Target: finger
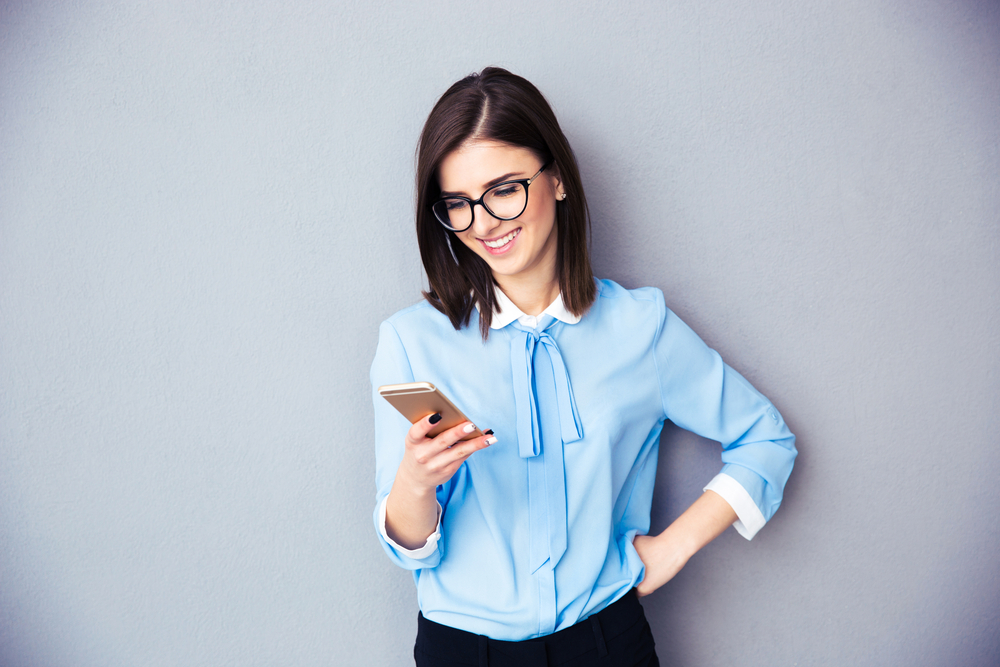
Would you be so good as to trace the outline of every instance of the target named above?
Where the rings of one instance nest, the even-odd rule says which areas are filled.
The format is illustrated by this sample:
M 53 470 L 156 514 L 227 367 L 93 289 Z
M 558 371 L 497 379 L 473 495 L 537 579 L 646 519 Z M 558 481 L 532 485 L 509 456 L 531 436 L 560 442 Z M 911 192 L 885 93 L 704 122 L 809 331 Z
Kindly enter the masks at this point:
M 423 465 L 430 464 L 434 458 L 450 448 L 476 430 L 475 425 L 470 422 L 462 422 L 456 426 L 442 432 L 429 441 L 426 435 L 421 442 L 408 445 L 419 464 Z M 448 457 L 434 462 L 433 467 L 441 468 L 452 460 Z
M 442 418 L 440 413 L 434 413 L 414 423 L 407 432 L 406 438 L 407 444 L 413 445 L 423 442 L 428 436 L 428 434 Z
M 433 438 L 434 445 L 443 445 L 442 449 L 453 446 L 460 441 L 467 438 L 478 429 L 471 421 L 466 421 L 442 432 Z
M 407 440 L 412 447 L 422 449 L 425 456 L 433 456 L 454 444 L 476 430 L 476 426 L 470 422 L 465 421 L 432 437 L 423 428 L 421 422 L 415 423 L 408 433 Z M 422 436 L 415 440 L 410 437 L 411 432 L 418 434 L 423 432 Z
M 476 430 L 475 425 L 470 422 L 464 422 L 439 434 L 430 441 L 425 439 L 424 443 L 414 446 L 413 450 L 419 462 L 427 463 L 433 460 L 444 452 L 449 451 L 460 443 L 463 439 Z M 442 467 L 452 460 L 449 456 L 434 462 L 435 467 Z
M 430 464 L 441 468 L 457 467 L 478 450 L 485 449 L 498 441 L 493 435 L 485 435 L 480 437 L 461 442 L 443 450 L 435 456 Z
M 493 435 L 479 437 L 457 443 L 449 447 L 445 444 L 438 443 L 437 439 L 425 445 L 416 446 L 413 451 L 417 463 L 437 473 L 446 474 L 449 478 L 465 460 L 475 452 L 491 445 L 497 441 Z

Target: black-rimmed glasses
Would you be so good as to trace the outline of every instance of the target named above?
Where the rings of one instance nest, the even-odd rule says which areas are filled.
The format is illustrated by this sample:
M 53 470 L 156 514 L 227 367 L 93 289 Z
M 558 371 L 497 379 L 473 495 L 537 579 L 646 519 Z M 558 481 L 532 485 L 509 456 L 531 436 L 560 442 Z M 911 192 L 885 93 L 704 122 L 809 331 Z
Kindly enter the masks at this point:
M 474 222 L 474 207 L 481 204 L 487 212 L 497 219 L 507 221 L 519 217 L 526 209 L 528 198 L 528 187 L 550 164 L 546 163 L 531 178 L 506 181 L 493 186 L 486 190 L 478 200 L 472 200 L 466 197 L 452 196 L 440 199 L 432 205 L 432 210 L 440 223 L 448 229 L 457 232 L 466 231 Z

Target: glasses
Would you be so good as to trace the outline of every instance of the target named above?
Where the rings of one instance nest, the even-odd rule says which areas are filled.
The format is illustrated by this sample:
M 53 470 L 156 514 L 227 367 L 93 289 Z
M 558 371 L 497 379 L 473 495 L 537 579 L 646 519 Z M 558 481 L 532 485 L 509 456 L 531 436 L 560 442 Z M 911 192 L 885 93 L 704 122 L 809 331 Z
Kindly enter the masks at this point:
M 455 196 L 442 198 L 434 203 L 431 208 L 437 219 L 444 227 L 452 231 L 461 232 L 470 228 L 474 221 L 474 209 L 477 204 L 482 206 L 492 217 L 505 221 L 514 219 L 520 216 L 526 208 L 528 199 L 528 187 L 551 163 L 546 163 L 531 178 L 506 181 L 493 186 L 486 190 L 478 200 L 472 200 L 466 197 Z

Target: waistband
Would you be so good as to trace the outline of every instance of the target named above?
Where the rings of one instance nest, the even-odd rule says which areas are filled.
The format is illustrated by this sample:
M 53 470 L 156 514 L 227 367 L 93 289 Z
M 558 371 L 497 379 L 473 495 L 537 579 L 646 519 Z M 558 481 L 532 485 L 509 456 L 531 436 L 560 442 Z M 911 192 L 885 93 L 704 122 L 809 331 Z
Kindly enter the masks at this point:
M 546 636 L 520 641 L 497 640 L 436 623 L 418 615 L 418 629 L 415 649 L 429 656 L 480 667 L 532 664 L 560 664 L 596 648 L 600 658 L 607 654 L 606 643 L 644 620 L 646 616 L 633 588 L 621 598 L 601 611 L 567 628 Z

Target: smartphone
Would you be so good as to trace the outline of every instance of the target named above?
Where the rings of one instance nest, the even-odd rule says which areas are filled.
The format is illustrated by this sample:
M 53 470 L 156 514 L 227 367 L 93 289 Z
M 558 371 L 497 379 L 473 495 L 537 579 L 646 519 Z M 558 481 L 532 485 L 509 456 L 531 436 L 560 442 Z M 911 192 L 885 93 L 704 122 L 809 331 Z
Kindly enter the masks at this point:
M 428 433 L 428 437 L 433 437 L 448 429 L 470 420 L 439 390 L 430 382 L 415 382 L 380 386 L 377 391 L 404 416 L 413 424 L 431 414 L 440 413 L 443 417 Z M 478 428 L 469 434 L 462 437 L 461 440 L 467 440 L 484 435 Z

